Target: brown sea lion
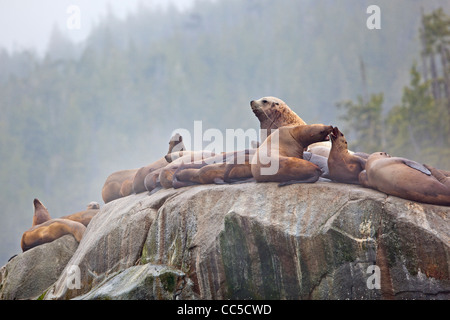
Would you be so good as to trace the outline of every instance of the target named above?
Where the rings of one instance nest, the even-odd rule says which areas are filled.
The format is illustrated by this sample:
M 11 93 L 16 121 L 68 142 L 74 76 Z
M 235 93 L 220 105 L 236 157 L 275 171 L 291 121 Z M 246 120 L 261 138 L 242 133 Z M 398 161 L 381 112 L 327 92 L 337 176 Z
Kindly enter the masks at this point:
M 35 226 L 24 232 L 21 239 L 21 247 L 24 252 L 32 248 L 45 243 L 51 242 L 67 234 L 72 234 L 78 243 L 80 242 L 85 231 L 86 227 L 81 223 L 74 221 L 66 219 L 50 219 L 50 220 Z
M 178 133 L 176 133 L 176 134 L 172 136 L 169 142 L 169 148 L 167 154 L 180 151 L 185 151 L 186 149 L 185 145 L 184 145 L 182 136 Z
M 270 130 L 270 129 L 274 130 L 284 126 L 303 125 L 307 125 L 285 102 L 278 98 L 274 97 L 264 97 L 257 100 L 253 100 L 250 102 L 251 108 L 254 113 L 260 122 L 260 128 Z M 270 132 L 267 133 L 269 136 Z
M 102 197 L 104 202 L 107 203 L 116 199 L 120 198 L 124 196 L 121 192 L 122 185 L 126 180 L 128 184 L 133 180 L 136 173 L 139 169 L 126 169 L 128 170 L 123 170 L 112 173 L 106 180 L 102 189 Z M 122 190 L 123 191 L 126 189 Z
M 414 201 L 438 205 L 450 206 L 450 179 L 440 171 L 429 166 L 425 166 L 412 160 L 398 157 L 392 157 L 384 152 L 378 152 L 370 155 L 366 163 L 365 170 L 359 174 L 359 180 L 361 185 L 372 188 L 387 194 Z
M 162 168 L 157 179 L 156 178 L 156 183 L 158 183 L 164 188 L 169 188 L 173 187 L 173 175 L 180 165 L 190 163 L 201 163 L 204 159 L 209 158 L 215 156 L 214 152 L 208 151 L 194 151 L 189 154 L 181 157 L 173 161 L 169 164 Z M 150 181 L 155 182 L 155 178 Z
M 33 203 L 34 205 L 34 210 L 32 226 L 31 228 L 23 233 L 21 240 L 21 245 L 23 252 L 41 244 L 53 241 L 66 234 L 72 234 L 78 242 L 80 241 L 86 228 L 82 223 L 63 218 L 56 219 L 52 219 L 46 207 L 38 199 L 34 199 Z
M 99 212 L 100 206 L 97 202 L 92 202 L 87 206 L 86 210 L 82 211 L 72 214 L 61 217 L 60 219 L 66 219 L 82 223 L 83 225 L 87 227 L 92 218 Z
M 204 159 L 201 163 L 193 164 L 183 164 L 178 167 L 173 176 L 173 187 L 177 188 L 197 184 L 210 184 L 214 183 L 218 184 L 222 184 L 226 182 L 234 182 L 248 179 L 252 177 L 250 165 L 250 160 L 256 151 L 256 149 L 247 149 L 245 150 L 225 153 Z
M 353 184 L 359 184 L 359 174 L 365 167 L 366 160 L 358 156 L 349 153 L 348 149 L 348 145 L 343 133 L 339 131 L 338 127 L 334 127 L 330 136 L 332 143 L 332 147 L 328 159 L 328 164 L 329 176 L 331 180 L 338 182 Z
M 270 97 L 263 97 L 257 100 L 252 100 L 250 103 L 252 110 L 260 122 L 260 128 L 267 130 L 267 136 L 269 136 L 272 131 L 284 126 L 289 126 L 306 125 L 307 123 L 299 116 L 282 100 L 278 98 L 268 96 Z M 309 147 L 323 146 L 329 149 L 331 145 L 329 141 L 324 142 L 320 142 L 312 144 Z
M 139 169 L 136 173 L 133 179 L 132 184 L 132 188 L 133 192 L 137 194 L 140 193 L 148 191 L 145 186 L 145 178 L 148 174 L 169 164 L 172 160 L 172 156 L 169 156 L 173 153 L 175 153 L 173 156 L 174 159 L 184 154 L 188 154 L 181 135 L 177 133 L 172 136 L 169 142 L 169 147 L 168 152 L 165 157 L 163 157 L 152 163 L 146 166 Z
M 275 131 L 261 144 L 252 160 L 251 167 L 252 174 L 256 181 L 261 182 L 282 182 L 282 185 L 301 182 L 314 182 L 318 180 L 322 173 L 319 167 L 311 162 L 303 159 L 303 152 L 310 144 L 322 141 L 326 141 L 333 127 L 319 124 L 313 125 L 303 125 L 282 127 Z

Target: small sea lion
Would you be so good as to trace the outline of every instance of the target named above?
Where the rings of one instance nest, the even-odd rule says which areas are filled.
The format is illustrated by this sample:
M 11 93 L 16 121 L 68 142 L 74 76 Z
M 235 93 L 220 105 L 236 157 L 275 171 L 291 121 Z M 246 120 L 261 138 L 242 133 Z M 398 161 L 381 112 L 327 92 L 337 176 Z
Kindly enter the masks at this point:
M 133 178 L 132 183 L 132 191 L 137 194 L 147 191 L 145 184 L 145 179 L 148 174 L 169 164 L 172 160 L 171 153 L 175 153 L 173 156 L 174 159 L 181 154 L 187 154 L 190 152 L 186 152 L 186 148 L 183 142 L 183 138 L 180 134 L 176 133 L 171 138 L 169 142 L 169 147 L 168 152 L 165 156 L 146 166 L 142 167 L 138 170 Z M 128 186 L 124 186 L 125 189 Z
M 330 135 L 332 146 L 328 159 L 329 176 L 331 180 L 338 182 L 353 184 L 359 184 L 359 173 L 365 168 L 366 160 L 354 154 L 350 154 L 348 150 L 348 144 L 342 132 L 336 127 L 334 127 L 332 132 Z
M 370 155 L 366 163 L 365 169 L 359 175 L 360 184 L 366 187 L 372 188 L 390 195 L 418 202 L 440 205 L 450 206 L 450 178 L 447 177 L 439 170 L 429 166 L 423 165 L 412 160 L 399 157 L 392 157 L 384 152 L 377 152 Z
M 169 142 L 169 148 L 167 154 L 169 154 L 173 152 L 184 151 L 186 150 L 186 148 L 183 142 L 183 140 L 182 136 L 178 133 L 177 133 L 173 136 L 172 136 Z
M 318 180 L 322 173 L 319 167 L 311 162 L 303 159 L 303 152 L 310 144 L 322 141 L 326 141 L 333 127 L 320 124 L 310 125 L 287 126 L 279 128 L 275 131 L 261 144 L 252 160 L 251 167 L 252 174 L 257 182 L 280 182 L 284 185 L 293 183 L 306 182 L 314 182 Z
M 89 203 L 86 209 L 87 210 L 82 211 L 72 214 L 61 217 L 60 219 L 66 219 L 82 223 L 83 225 L 87 227 L 93 217 L 98 213 L 100 209 L 100 205 L 96 202 L 92 202 L 90 203 Z

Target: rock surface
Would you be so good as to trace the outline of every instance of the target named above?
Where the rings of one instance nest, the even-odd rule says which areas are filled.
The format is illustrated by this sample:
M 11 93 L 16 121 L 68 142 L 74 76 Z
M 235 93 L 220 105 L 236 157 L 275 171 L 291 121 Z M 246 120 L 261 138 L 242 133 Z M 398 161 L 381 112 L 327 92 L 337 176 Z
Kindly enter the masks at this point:
M 0 300 L 35 299 L 42 295 L 44 291 L 54 283 L 60 276 L 62 272 L 78 247 L 78 243 L 72 235 L 66 235 L 56 240 L 33 248 L 12 258 L 7 264 L 0 269 Z
M 164 189 L 151 194 L 145 193 L 116 200 L 105 205 L 90 223 L 80 244 L 57 281 L 47 290 L 44 299 L 320 299 L 450 299 L 450 208 L 416 203 L 357 186 L 326 182 L 317 182 L 313 184 L 298 184 L 279 188 L 276 183 L 250 183 L 230 185 L 203 185 L 177 189 Z M 68 289 L 68 268 L 74 265 L 80 267 L 80 289 Z

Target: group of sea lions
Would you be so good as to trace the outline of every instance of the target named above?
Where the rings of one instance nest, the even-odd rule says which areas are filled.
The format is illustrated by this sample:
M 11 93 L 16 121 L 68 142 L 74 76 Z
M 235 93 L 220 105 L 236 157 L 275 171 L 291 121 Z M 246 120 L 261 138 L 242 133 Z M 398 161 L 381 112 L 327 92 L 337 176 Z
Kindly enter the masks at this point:
M 182 143 L 182 137 L 178 134 L 171 138 L 168 154 L 153 163 L 139 169 L 118 171 L 114 173 L 106 180 L 102 194 L 105 203 L 130 194 L 156 190 L 160 188 L 178 188 L 198 184 L 219 184 L 254 181 L 259 182 L 278 182 L 280 186 L 296 183 L 313 183 L 321 178 L 343 183 L 356 184 L 410 200 L 438 205 L 450 205 L 450 173 L 400 157 L 392 157 L 383 151 L 370 154 L 350 151 L 343 133 L 335 126 L 319 124 L 308 125 L 283 101 L 274 97 L 265 97 L 250 102 L 250 106 L 260 123 L 260 128 L 272 133 L 257 147 L 239 151 L 216 154 L 206 151 L 187 151 Z M 275 162 L 275 171 L 271 170 Z
M 102 189 L 102 198 L 105 203 L 133 194 L 156 191 L 162 188 L 178 188 L 199 184 L 222 184 L 254 181 L 259 182 L 278 182 L 280 186 L 296 183 L 311 183 L 324 179 L 342 183 L 357 184 L 409 200 L 438 205 L 450 206 L 450 172 L 423 165 L 408 159 L 390 156 L 384 152 L 376 152 L 372 154 L 350 152 L 344 134 L 335 126 L 319 124 L 307 125 L 286 103 L 276 97 L 265 97 L 250 102 L 251 109 L 260 122 L 260 128 L 270 133 L 264 141 L 253 148 L 238 151 L 215 154 L 209 151 L 186 151 L 181 135 L 176 134 L 169 140 L 169 149 L 166 155 L 154 162 L 138 169 L 128 169 L 115 172 L 108 176 Z M 88 223 L 100 207 L 89 208 L 84 212 L 52 220 L 47 210 L 38 199 L 34 199 L 35 211 L 32 228 L 25 232 L 22 238 L 22 250 L 26 250 L 40 244 L 52 241 L 65 234 L 73 234 L 76 240 L 80 240 Z M 83 222 L 74 218 L 82 216 Z

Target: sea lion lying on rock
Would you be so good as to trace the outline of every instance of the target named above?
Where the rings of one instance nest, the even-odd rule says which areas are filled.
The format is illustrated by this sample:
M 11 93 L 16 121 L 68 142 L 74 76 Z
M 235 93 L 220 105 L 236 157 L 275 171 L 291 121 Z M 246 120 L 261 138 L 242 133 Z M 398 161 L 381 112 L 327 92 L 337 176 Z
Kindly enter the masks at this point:
M 21 240 L 21 247 L 24 252 L 41 244 L 51 242 L 67 234 L 72 234 L 77 241 L 80 242 L 88 224 L 93 216 L 98 212 L 99 208 L 98 204 L 92 204 L 88 205 L 88 210 L 64 217 L 55 219 L 52 219 L 46 207 L 38 199 L 34 199 L 34 208 L 33 223 L 31 228 L 23 233 Z
M 450 206 L 450 178 L 445 176 L 441 171 L 430 166 L 424 165 L 408 159 L 397 157 L 392 157 L 384 152 L 377 152 L 370 155 L 366 163 L 365 168 L 359 175 L 359 181 L 361 185 L 378 190 L 387 194 L 414 201 L 438 205 L 443 205 Z
M 180 165 L 173 175 L 173 187 L 178 188 L 191 185 L 200 184 L 210 184 L 214 183 L 218 184 L 229 183 L 246 180 L 252 178 L 250 163 L 251 158 L 257 150 L 255 149 L 247 149 L 247 150 L 225 153 L 212 157 L 204 159 L 201 163 L 192 163 Z
M 129 182 L 133 180 L 138 170 L 139 169 L 129 169 L 125 170 L 122 170 L 115 172 L 108 176 L 106 180 L 102 189 L 102 198 L 105 204 L 107 203 L 125 196 L 124 191 L 129 191 Z M 128 188 L 121 188 L 124 182 L 128 184 Z
M 87 227 L 93 217 L 99 212 L 100 208 L 100 207 L 99 203 L 95 202 L 90 202 L 92 203 L 89 203 L 86 209 L 87 210 L 82 211 L 72 214 L 61 217 L 61 219 L 66 219 L 82 223 L 84 225 Z
M 302 182 L 314 182 L 318 180 L 322 173 L 321 169 L 313 163 L 303 159 L 303 155 L 304 151 L 310 144 L 326 140 L 334 127 L 321 124 L 303 125 L 282 127 L 273 132 L 260 146 L 252 160 L 251 167 L 251 171 L 253 176 L 257 182 L 279 182 L 283 185 Z

